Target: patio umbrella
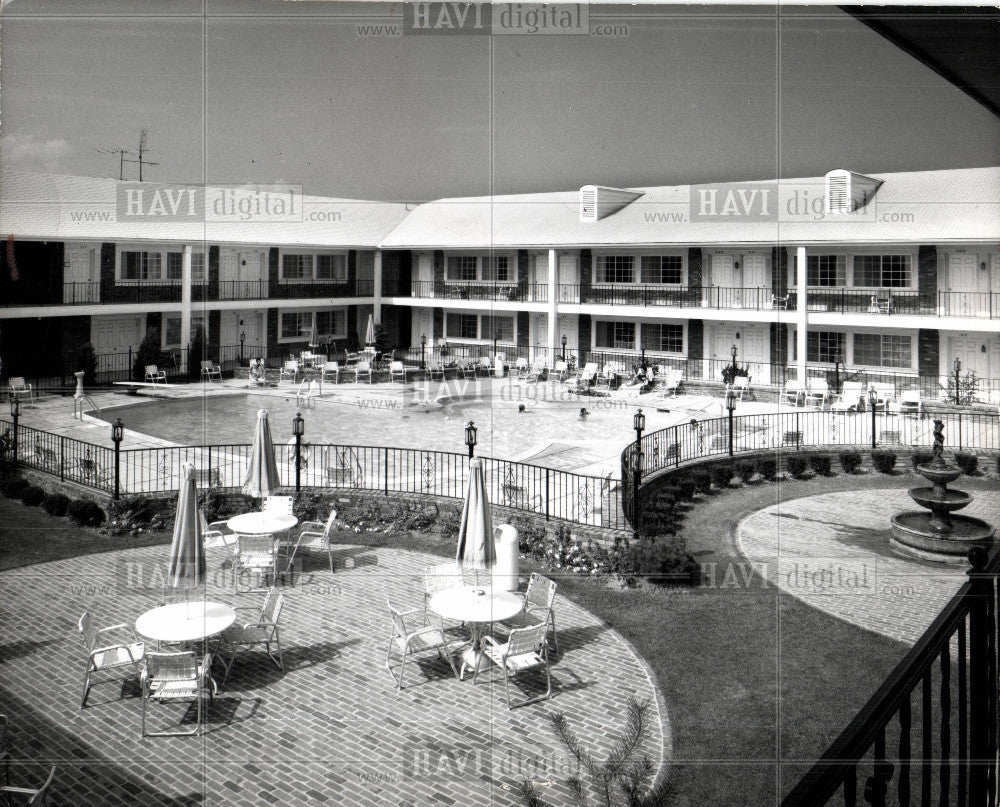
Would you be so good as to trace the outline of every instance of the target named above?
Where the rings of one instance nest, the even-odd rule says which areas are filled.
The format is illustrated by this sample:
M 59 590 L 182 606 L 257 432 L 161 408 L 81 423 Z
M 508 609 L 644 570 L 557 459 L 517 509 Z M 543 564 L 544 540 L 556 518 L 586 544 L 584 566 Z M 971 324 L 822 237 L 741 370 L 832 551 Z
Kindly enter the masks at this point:
M 470 474 L 461 518 L 456 558 L 456 563 L 464 568 L 477 570 L 490 570 L 496 563 L 497 557 L 482 459 L 474 458 L 470 463 Z
M 272 494 L 280 485 L 272 438 L 270 431 L 267 411 L 262 409 L 258 413 L 253 444 L 251 450 L 249 467 L 242 486 L 242 492 L 255 498 L 263 498 Z
M 375 322 L 374 324 L 373 314 L 369 314 L 365 336 L 365 346 L 374 346 L 376 341 L 375 336 Z
M 180 589 L 196 588 L 205 581 L 206 562 L 202 526 L 197 500 L 195 473 L 192 463 L 183 463 L 181 467 L 181 479 L 177 503 L 168 574 L 168 584 L 171 588 Z

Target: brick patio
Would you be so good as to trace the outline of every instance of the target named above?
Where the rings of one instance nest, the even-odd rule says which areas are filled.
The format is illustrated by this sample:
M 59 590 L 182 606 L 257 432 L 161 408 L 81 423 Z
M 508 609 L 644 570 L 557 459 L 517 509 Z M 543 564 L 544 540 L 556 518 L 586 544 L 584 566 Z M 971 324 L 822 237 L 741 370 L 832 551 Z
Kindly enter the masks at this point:
M 296 585 L 287 587 L 282 623 L 285 670 L 280 672 L 259 652 L 239 659 L 208 713 L 209 730 L 200 738 L 139 738 L 140 706 L 137 683 L 117 680 L 94 687 L 86 710 L 79 709 L 85 654 L 75 623 L 86 609 L 103 625 L 130 621 L 158 603 L 158 593 L 128 586 L 127 571 L 164 561 L 166 546 L 92 555 L 17 569 L 0 575 L 6 593 L 0 710 L 10 716 L 14 770 L 33 782 L 46 765 L 58 764 L 56 803 L 113 805 L 260 804 L 427 805 L 520 803 L 514 788 L 526 775 L 539 784 L 544 799 L 551 804 L 572 804 L 565 782 L 573 769 L 547 718 L 560 710 L 591 751 L 606 753 L 621 722 L 628 695 L 654 703 L 654 725 L 648 753 L 655 765 L 670 757 L 669 722 L 649 670 L 619 635 L 564 598 L 556 597 L 560 652 L 554 656 L 552 700 L 507 712 L 501 680 L 455 681 L 446 665 L 434 656 L 407 668 L 407 689 L 399 694 L 383 665 L 388 630 L 385 597 L 411 607 L 422 604 L 422 567 L 441 560 L 422 553 L 341 545 L 336 552 L 337 573 L 331 577 L 324 558 L 309 558 Z M 207 598 L 234 604 L 259 605 L 262 594 L 233 595 L 224 567 L 229 550 L 210 548 Z M 155 721 L 177 719 L 184 706 L 152 705 Z

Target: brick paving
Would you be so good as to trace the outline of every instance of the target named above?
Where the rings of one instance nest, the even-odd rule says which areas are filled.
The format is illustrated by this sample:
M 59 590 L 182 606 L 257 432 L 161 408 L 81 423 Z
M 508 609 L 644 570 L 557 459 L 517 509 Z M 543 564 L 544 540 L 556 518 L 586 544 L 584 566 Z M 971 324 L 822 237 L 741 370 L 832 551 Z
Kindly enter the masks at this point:
M 920 510 L 903 489 L 872 489 L 824 494 L 786 501 L 762 509 L 740 521 L 737 537 L 740 550 L 771 583 L 815 608 L 863 628 L 913 645 L 967 578 L 963 566 L 923 561 L 898 554 L 889 547 L 890 516 L 905 510 Z M 973 492 L 974 500 L 962 513 L 1000 524 L 1000 499 L 983 490 Z
M 653 701 L 656 718 L 647 752 L 656 765 L 670 756 L 669 722 L 649 669 L 618 634 L 564 598 L 556 597 L 560 652 L 554 656 L 552 700 L 507 712 L 501 679 L 455 681 L 446 665 L 433 655 L 407 667 L 407 689 L 399 693 L 382 665 L 388 633 L 385 597 L 412 608 L 422 604 L 422 567 L 440 560 L 424 553 L 340 545 L 336 552 L 337 573 L 331 577 L 324 558 L 309 557 L 296 584 L 287 586 L 282 628 L 285 671 L 280 671 L 260 652 L 239 659 L 208 713 L 208 730 L 201 738 L 139 738 L 140 705 L 137 682 L 117 679 L 95 686 L 86 709 L 79 708 L 85 654 L 75 622 L 88 609 L 100 625 L 129 622 L 158 603 L 158 592 L 133 585 L 166 559 L 167 547 L 149 547 L 54 561 L 2 573 L 5 630 L 0 667 L 0 711 L 10 716 L 15 775 L 33 782 L 47 764 L 59 765 L 55 804 L 132 805 L 240 804 L 445 805 L 518 805 L 516 786 L 527 775 L 537 782 L 547 803 L 573 804 L 566 782 L 574 767 L 548 724 L 551 713 L 563 712 L 586 745 L 599 755 L 607 751 L 621 722 L 628 695 Z M 229 550 L 210 547 L 207 599 L 258 607 L 262 594 L 234 595 L 225 569 Z M 185 711 L 181 704 L 152 705 L 153 721 L 175 722 Z M 526 679 L 521 684 L 528 693 L 539 681 Z

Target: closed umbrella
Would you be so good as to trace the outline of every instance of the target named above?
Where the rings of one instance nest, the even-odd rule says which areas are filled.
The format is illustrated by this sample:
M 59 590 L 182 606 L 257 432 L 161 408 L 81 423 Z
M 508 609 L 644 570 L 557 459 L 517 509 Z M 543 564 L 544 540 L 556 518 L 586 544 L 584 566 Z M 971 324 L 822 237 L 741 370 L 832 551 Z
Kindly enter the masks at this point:
M 194 466 L 190 463 L 183 463 L 181 467 L 181 480 L 177 503 L 168 574 L 168 585 L 175 589 L 190 589 L 199 587 L 205 580 L 206 563 L 202 524 L 198 508 Z
M 263 498 L 272 494 L 280 485 L 272 438 L 270 431 L 267 411 L 262 409 L 258 413 L 253 444 L 251 449 L 250 462 L 242 487 L 244 493 L 255 498 Z
M 460 523 L 456 560 L 457 564 L 464 568 L 477 570 L 490 570 L 496 563 L 497 557 L 482 459 L 476 458 L 470 462 L 470 475 Z
M 375 333 L 375 326 L 373 316 L 373 314 L 369 314 L 365 336 L 365 343 L 366 347 L 370 347 L 374 346 L 376 342 Z

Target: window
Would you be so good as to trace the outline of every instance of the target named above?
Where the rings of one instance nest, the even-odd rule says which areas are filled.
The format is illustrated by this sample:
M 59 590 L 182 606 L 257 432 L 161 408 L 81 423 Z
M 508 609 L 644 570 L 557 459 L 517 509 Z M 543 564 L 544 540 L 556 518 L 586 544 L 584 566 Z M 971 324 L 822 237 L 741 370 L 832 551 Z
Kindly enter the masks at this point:
M 346 333 L 346 311 L 342 309 L 335 310 L 321 311 L 316 312 L 316 337 L 331 336 L 329 337 L 342 336 Z
M 510 266 L 510 262 L 508 256 L 495 256 L 483 259 L 483 279 L 502 283 L 511 281 Z
M 164 332 L 163 345 L 165 349 L 181 347 L 181 317 L 177 315 L 164 316 Z M 192 339 L 199 328 L 205 329 L 206 324 L 204 315 L 192 316 L 189 340 Z M 207 340 L 207 330 L 205 334 Z
M 446 334 L 449 338 L 478 339 L 478 316 L 473 314 L 463 314 L 447 313 L 446 318 Z
M 342 254 L 321 254 L 316 256 L 316 269 L 315 276 L 317 280 L 328 280 L 340 283 L 347 282 L 347 275 L 346 256 Z
M 807 335 L 807 361 L 812 362 L 833 364 L 839 361 L 843 363 L 846 355 L 846 338 L 844 333 L 836 332 L 825 332 L 809 331 Z
M 282 267 L 281 278 L 284 280 L 295 280 L 312 279 L 313 263 L 313 256 L 305 254 L 284 254 L 282 257 Z
M 481 333 L 483 339 L 491 339 L 495 338 L 499 341 L 504 342 L 514 342 L 514 321 L 513 317 L 483 315 L 481 318 Z
M 846 286 L 846 265 L 844 256 L 836 255 L 807 255 L 807 285 L 821 287 Z
M 854 339 L 854 363 L 858 365 L 903 369 L 909 369 L 912 365 L 911 337 L 907 335 L 881 334 L 855 334 Z
M 865 287 L 906 288 L 910 286 L 910 255 L 856 255 L 854 259 L 854 287 Z
M 478 259 L 474 256 L 454 256 L 447 259 L 447 279 L 461 281 L 474 281 L 478 279 Z
M 677 285 L 683 283 L 683 259 L 679 256 L 642 256 L 641 261 L 641 281 L 645 284 L 670 284 Z
M 597 321 L 595 325 L 595 347 L 604 349 L 635 350 L 636 346 L 635 335 L 635 323 L 629 322 L 613 322 Z
M 633 256 L 626 255 L 624 256 L 597 256 L 596 283 L 633 283 L 635 278 Z
M 683 325 L 674 323 L 654 324 L 642 324 L 641 328 L 642 348 L 655 352 L 683 353 Z
M 121 280 L 159 280 L 161 276 L 161 255 L 157 252 L 135 251 L 122 251 L 121 256 Z
M 303 311 L 301 312 L 283 312 L 281 315 L 281 327 L 280 334 L 282 339 L 292 339 L 307 338 L 311 337 L 313 318 L 313 312 Z
M 183 252 L 167 252 L 166 257 L 166 280 L 182 280 Z M 192 252 L 191 261 L 192 283 L 204 283 L 206 279 L 206 268 L 205 254 L 201 252 Z

